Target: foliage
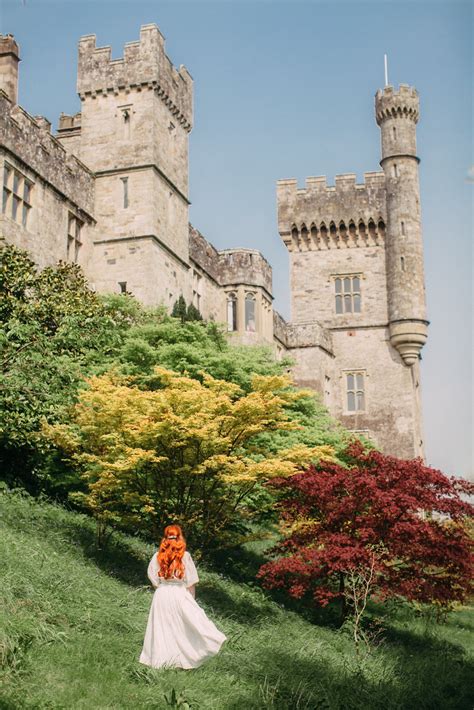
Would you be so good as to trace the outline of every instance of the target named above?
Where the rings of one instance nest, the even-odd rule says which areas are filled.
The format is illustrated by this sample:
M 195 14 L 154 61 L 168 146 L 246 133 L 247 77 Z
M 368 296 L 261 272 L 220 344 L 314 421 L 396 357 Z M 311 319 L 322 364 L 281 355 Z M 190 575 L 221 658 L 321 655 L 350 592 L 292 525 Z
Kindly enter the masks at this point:
M 98 295 L 88 289 L 86 280 L 77 265 L 64 263 L 38 271 L 26 253 L 12 247 L 4 247 L 0 252 L 0 317 L 2 328 L 0 339 L 0 417 L 0 460 L 3 478 L 11 484 L 25 485 L 31 492 L 46 491 L 50 494 L 64 498 L 68 492 L 82 490 L 84 486 L 74 469 L 40 434 L 41 421 L 53 424 L 68 418 L 69 407 L 76 401 L 85 377 L 104 374 L 113 366 L 118 372 L 133 376 L 135 385 L 144 390 L 154 391 L 158 386 L 155 373 L 156 366 L 168 368 L 203 383 L 204 374 L 236 384 L 245 394 L 252 392 L 252 379 L 255 375 L 281 376 L 292 363 L 287 358 L 277 362 L 270 346 L 233 346 L 228 341 L 223 324 L 188 319 L 198 317 L 181 299 L 176 317 L 169 317 L 164 307 L 146 309 L 128 294 Z M 315 393 L 308 391 L 283 403 L 286 415 L 296 426 L 289 428 L 267 429 L 254 436 L 255 451 L 271 455 L 301 445 L 311 448 L 329 445 L 339 457 L 347 442 L 347 432 L 331 418 Z M 246 499 L 248 507 L 262 516 L 272 516 L 273 496 L 257 483 Z
M 269 456 L 266 448 L 255 444 L 255 436 L 263 431 L 276 431 L 295 428 L 285 413 L 285 405 L 305 394 L 290 387 L 289 377 L 254 375 L 251 390 L 247 395 L 235 384 L 202 373 L 202 382 L 156 366 L 154 374 L 154 388 L 144 390 L 137 387 L 132 378 L 112 373 L 91 379 L 71 414 L 72 424 L 44 428 L 46 435 L 69 453 L 72 462 L 81 467 L 88 489 L 85 502 L 102 526 L 109 523 L 159 536 L 164 525 L 174 522 L 184 525 L 190 537 L 209 547 L 223 544 L 245 529 L 244 523 L 250 512 L 246 502 L 260 480 L 290 475 L 309 461 L 333 457 L 329 446 L 307 447 L 301 444 Z
M 134 376 L 141 387 L 153 389 L 154 385 L 154 367 L 159 365 L 202 381 L 202 371 L 206 372 L 216 378 L 235 383 L 245 392 L 250 392 L 252 379 L 255 374 L 271 376 L 285 374 L 293 362 L 285 357 L 278 362 L 269 346 L 233 346 L 228 343 L 221 325 L 213 322 L 181 322 L 174 318 L 168 318 L 159 323 L 148 323 L 132 327 L 126 335 L 119 357 L 121 371 Z M 332 418 L 316 392 L 306 391 L 286 405 L 287 416 L 297 425 L 293 429 L 262 432 L 258 438 L 258 445 L 270 453 L 299 444 L 310 446 L 331 445 L 340 458 L 348 444 L 349 434 L 340 423 Z
M 203 370 L 217 378 L 234 382 L 247 391 L 250 389 L 253 374 L 269 375 L 282 373 L 287 366 L 288 361 L 277 362 L 269 346 L 233 346 L 228 343 L 222 325 L 214 322 L 192 321 L 182 322 L 176 318 L 168 317 L 157 323 L 140 324 L 131 328 L 126 337 L 119 354 L 119 361 L 123 372 L 141 377 L 141 381 L 145 387 L 149 376 L 153 376 L 153 369 L 156 364 L 201 380 Z
M 177 318 L 183 323 L 187 321 L 202 321 L 202 316 L 198 308 L 191 303 L 187 306 L 184 298 L 181 294 L 175 302 L 171 314 L 172 317 Z
M 7 709 L 37 710 L 41 708 L 96 709 L 167 708 L 164 695 L 186 698 L 193 710 L 268 710 L 272 709 L 395 710 L 402 708 L 469 710 L 473 707 L 472 609 L 462 608 L 450 613 L 443 625 L 421 616 L 406 605 L 384 611 L 385 641 L 371 652 L 357 654 L 348 636 L 327 624 L 327 609 L 317 625 L 275 603 L 257 587 L 233 581 L 198 565 L 197 601 L 228 638 L 220 653 L 195 672 L 149 669 L 138 664 L 152 593 L 146 575 L 147 562 L 156 548 L 134 537 L 115 532 L 105 550 L 94 547 L 94 522 L 89 516 L 67 511 L 63 507 L 9 492 L 0 496 L 0 559 L 2 580 L 0 602 L 3 612 L 0 616 L 0 707 Z
M 454 477 L 450 479 L 440 472 L 424 465 L 421 459 L 403 460 L 374 451 L 364 452 L 361 443 L 353 443 L 347 451 L 348 468 L 325 461 L 289 478 L 272 480 L 271 486 L 278 490 L 284 538 L 273 551 L 283 556 L 262 566 L 259 575 L 266 587 L 284 589 L 295 598 L 311 598 L 323 606 L 336 597 L 350 603 L 358 616 L 365 606 L 364 596 L 374 591 L 379 599 L 402 597 L 406 599 L 443 606 L 467 599 L 472 577 L 471 541 L 466 526 L 466 519 L 473 514 L 473 507 L 460 496 L 474 490 L 473 484 Z
M 59 421 L 66 408 L 74 399 L 85 373 L 94 369 L 101 362 L 112 359 L 130 325 L 140 319 L 140 308 L 133 298 L 124 296 L 101 299 L 88 288 L 85 278 L 77 265 L 60 262 L 57 266 L 38 271 L 26 253 L 11 246 L 3 246 L 0 250 L 0 422 L 0 458 L 3 476 L 10 482 L 20 481 L 34 491 L 45 483 L 34 476 L 40 460 L 45 456 L 38 433 L 43 417 L 51 422 Z

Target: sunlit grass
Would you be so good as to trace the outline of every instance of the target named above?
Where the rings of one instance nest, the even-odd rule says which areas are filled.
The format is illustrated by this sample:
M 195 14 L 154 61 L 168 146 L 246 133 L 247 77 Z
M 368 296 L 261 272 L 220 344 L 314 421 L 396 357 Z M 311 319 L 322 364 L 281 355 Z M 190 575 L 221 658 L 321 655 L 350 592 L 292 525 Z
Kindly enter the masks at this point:
M 75 708 L 79 709 L 182 708 L 225 710 L 247 710 L 266 708 L 354 710 L 420 708 L 463 710 L 474 706 L 468 688 L 474 665 L 469 654 L 469 626 L 474 616 L 469 608 L 452 613 L 443 626 L 416 616 L 407 606 L 385 617 L 384 640 L 370 652 L 356 653 L 349 635 L 329 626 L 312 624 L 299 614 L 280 607 L 258 588 L 200 569 L 199 602 L 229 639 L 219 655 L 195 671 L 153 671 L 138 663 L 152 593 L 146 578 L 146 566 L 153 548 L 132 537 L 114 534 L 106 551 L 98 551 L 94 545 L 94 524 L 89 518 L 47 503 L 7 492 L 0 496 L 1 514 L 2 616 L 0 622 L 0 652 L 3 668 L 0 707 L 7 709 Z

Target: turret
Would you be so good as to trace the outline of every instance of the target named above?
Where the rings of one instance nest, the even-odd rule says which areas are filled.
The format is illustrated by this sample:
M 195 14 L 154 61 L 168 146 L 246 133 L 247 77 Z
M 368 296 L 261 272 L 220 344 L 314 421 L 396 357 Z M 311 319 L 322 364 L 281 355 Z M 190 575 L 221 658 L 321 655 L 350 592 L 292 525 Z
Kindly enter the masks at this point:
M 381 146 L 382 158 L 380 164 L 385 174 L 386 194 L 386 262 L 390 342 L 396 348 L 407 365 L 412 365 L 418 360 L 420 351 L 427 339 L 427 327 L 425 295 L 418 170 L 419 159 L 416 154 L 416 126 L 419 116 L 419 100 L 417 90 L 401 83 L 398 92 L 390 85 L 378 91 L 375 98 L 376 120 L 381 129 Z
M 6 93 L 12 104 L 17 104 L 18 98 L 18 65 L 20 60 L 19 53 L 19 47 L 12 34 L 0 35 L 0 88 Z

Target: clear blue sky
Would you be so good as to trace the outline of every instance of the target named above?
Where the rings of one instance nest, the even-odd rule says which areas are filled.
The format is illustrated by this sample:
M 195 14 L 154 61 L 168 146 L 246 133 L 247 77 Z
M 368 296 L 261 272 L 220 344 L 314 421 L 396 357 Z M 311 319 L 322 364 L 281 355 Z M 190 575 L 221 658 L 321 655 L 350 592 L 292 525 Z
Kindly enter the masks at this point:
M 195 127 L 191 137 L 191 221 L 219 248 L 243 246 L 261 249 L 273 266 L 275 308 L 289 318 L 288 258 L 276 228 L 275 181 L 284 178 L 326 174 L 331 183 L 335 174 L 355 171 L 360 181 L 364 171 L 379 170 L 379 132 L 373 117 L 373 95 L 383 84 L 383 53 L 389 53 L 389 82 L 415 84 L 421 96 L 421 116 L 418 133 L 427 296 L 430 325 L 428 342 L 423 351 L 422 379 L 427 462 L 451 474 L 472 475 L 472 185 L 467 178 L 472 158 L 472 4 L 453 0 L 398 2 L 235 1 L 153 2 L 105 0 L 84 1 L 0 0 L 1 32 L 13 32 L 22 48 L 20 102 L 30 113 L 46 115 L 56 127 L 59 113 L 80 110 L 75 88 L 77 41 L 82 34 L 96 33 L 98 45 L 112 44 L 113 57 L 121 56 L 124 42 L 138 39 L 140 24 L 156 22 L 166 37 L 167 52 L 175 65 L 185 64 L 195 80 Z

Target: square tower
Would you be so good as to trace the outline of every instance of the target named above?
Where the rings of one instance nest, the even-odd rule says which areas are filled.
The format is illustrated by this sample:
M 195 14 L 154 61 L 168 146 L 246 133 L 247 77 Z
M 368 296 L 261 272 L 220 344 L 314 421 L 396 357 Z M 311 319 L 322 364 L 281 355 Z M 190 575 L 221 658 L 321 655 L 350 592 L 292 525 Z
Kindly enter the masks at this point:
M 111 47 L 96 47 L 96 35 L 81 37 L 79 44 L 77 89 L 81 102 L 81 115 L 61 117 L 58 136 L 65 146 L 77 155 L 96 177 L 95 217 L 97 222 L 94 255 L 87 275 L 99 291 L 129 290 L 147 304 L 167 303 L 180 292 L 186 292 L 186 281 L 189 269 L 188 194 L 188 141 L 193 119 L 193 81 L 185 67 L 175 68 L 166 54 L 163 35 L 155 24 L 141 26 L 140 40 L 125 44 L 123 59 L 111 59 Z M 164 286 L 174 282 L 173 294 Z

